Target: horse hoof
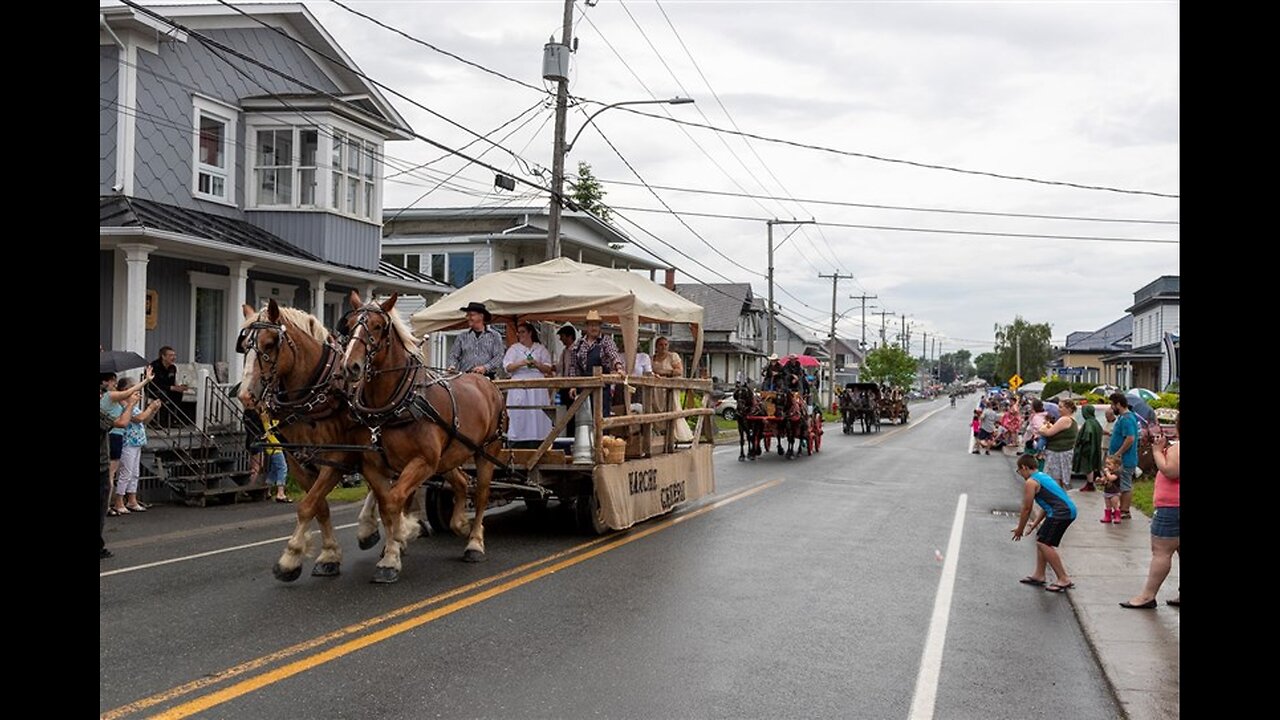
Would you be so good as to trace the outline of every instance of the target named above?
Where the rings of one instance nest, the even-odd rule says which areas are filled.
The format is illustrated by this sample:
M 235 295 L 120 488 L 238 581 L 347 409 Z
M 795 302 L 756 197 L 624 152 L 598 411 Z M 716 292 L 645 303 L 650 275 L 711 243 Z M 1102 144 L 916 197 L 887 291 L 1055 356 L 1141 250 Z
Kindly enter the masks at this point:
M 273 568 L 273 574 L 278 581 L 289 582 L 295 581 L 301 576 L 301 566 L 296 567 L 291 570 L 286 571 L 277 563 Z
M 481 551 L 473 549 L 469 549 L 464 552 L 463 559 L 464 562 L 477 563 L 487 560 L 487 555 Z
M 371 535 L 365 538 L 358 538 L 358 545 L 361 550 L 367 550 L 372 548 L 380 542 L 380 532 L 376 530 Z
M 377 566 L 371 582 L 381 584 L 389 584 L 398 582 L 399 570 L 391 567 Z
M 336 562 L 324 562 L 322 563 L 316 563 L 313 568 L 311 575 L 315 577 L 331 577 L 340 575 L 340 563 Z

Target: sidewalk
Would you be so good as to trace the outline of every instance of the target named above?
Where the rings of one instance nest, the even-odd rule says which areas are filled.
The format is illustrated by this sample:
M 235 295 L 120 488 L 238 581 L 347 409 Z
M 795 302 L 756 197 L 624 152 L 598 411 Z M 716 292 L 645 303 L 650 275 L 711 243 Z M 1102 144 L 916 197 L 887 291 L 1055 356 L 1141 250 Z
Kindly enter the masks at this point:
M 1079 511 L 1064 539 L 1064 553 L 1075 588 L 1067 593 L 1083 630 L 1128 720 L 1162 720 L 1179 718 L 1180 692 L 1180 608 L 1167 606 L 1163 601 L 1179 596 L 1180 558 L 1175 555 L 1171 572 L 1158 593 L 1156 610 L 1124 609 L 1117 604 L 1140 592 L 1145 582 L 1150 562 L 1150 519 L 1134 507 L 1131 518 L 1116 526 L 1098 522 L 1103 510 L 1102 492 L 1069 492 Z

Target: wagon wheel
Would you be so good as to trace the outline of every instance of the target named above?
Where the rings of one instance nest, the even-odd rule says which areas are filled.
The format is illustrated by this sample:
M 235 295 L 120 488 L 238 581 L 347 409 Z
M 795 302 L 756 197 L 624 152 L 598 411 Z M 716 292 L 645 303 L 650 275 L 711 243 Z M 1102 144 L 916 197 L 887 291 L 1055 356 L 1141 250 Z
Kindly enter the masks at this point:
M 425 508 L 428 522 L 436 529 L 442 531 L 448 528 L 453 513 L 454 499 L 452 489 L 431 487 L 426 489 Z
M 609 529 L 603 522 L 598 499 L 593 491 L 586 494 L 576 496 L 574 500 L 574 511 L 579 531 L 585 534 L 594 536 L 606 533 Z

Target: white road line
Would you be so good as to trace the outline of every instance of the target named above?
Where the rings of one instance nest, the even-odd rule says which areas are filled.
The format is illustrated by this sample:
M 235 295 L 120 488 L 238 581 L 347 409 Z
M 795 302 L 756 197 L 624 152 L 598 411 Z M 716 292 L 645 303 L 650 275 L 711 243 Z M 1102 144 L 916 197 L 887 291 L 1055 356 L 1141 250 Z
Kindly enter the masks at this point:
M 216 555 L 265 545 L 287 542 L 292 535 L 210 551 L 201 553 L 118 569 L 100 573 L 100 578 L 130 572 Z M 334 526 L 334 531 L 356 527 L 359 523 L 352 523 Z
M 929 628 L 924 648 L 909 716 L 909 720 L 933 720 L 945 639 L 958 562 L 958 553 L 962 535 L 964 514 L 967 503 L 967 494 L 961 494 L 957 505 Z

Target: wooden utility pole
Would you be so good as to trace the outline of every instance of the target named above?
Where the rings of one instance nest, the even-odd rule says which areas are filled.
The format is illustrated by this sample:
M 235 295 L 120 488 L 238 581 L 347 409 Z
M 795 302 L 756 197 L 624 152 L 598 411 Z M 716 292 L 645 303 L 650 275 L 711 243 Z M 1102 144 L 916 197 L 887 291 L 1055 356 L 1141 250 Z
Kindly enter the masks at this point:
M 547 244 L 547 260 L 559 257 L 561 253 L 560 233 L 561 217 L 561 204 L 564 181 L 565 143 L 567 115 L 568 77 L 561 77 L 557 82 L 554 134 L 552 178 L 552 196 L 550 201 Z M 574 0 L 565 0 L 563 15 L 563 29 L 561 43 L 565 54 L 569 53 L 572 46 L 572 24 Z
M 830 407 L 834 400 L 835 370 L 836 323 L 837 319 L 836 305 L 838 282 L 841 278 L 853 279 L 852 275 L 842 275 L 837 271 L 830 275 L 819 274 L 819 278 L 830 278 L 833 282 L 831 320 L 831 333 L 829 343 L 829 375 L 827 385 L 827 400 L 824 407 Z

